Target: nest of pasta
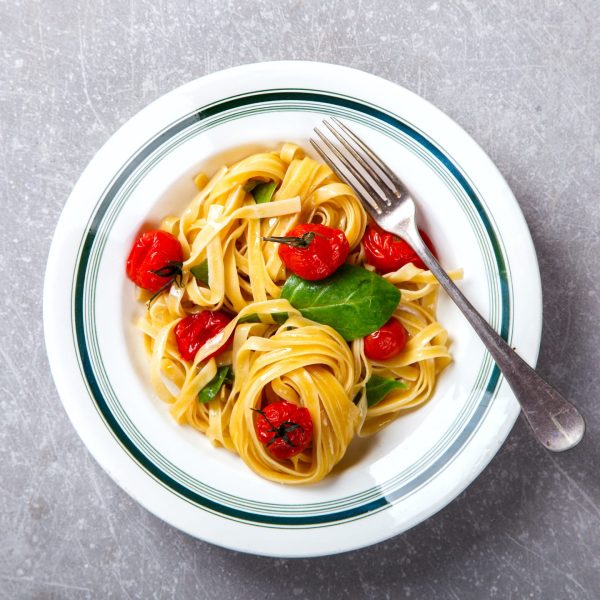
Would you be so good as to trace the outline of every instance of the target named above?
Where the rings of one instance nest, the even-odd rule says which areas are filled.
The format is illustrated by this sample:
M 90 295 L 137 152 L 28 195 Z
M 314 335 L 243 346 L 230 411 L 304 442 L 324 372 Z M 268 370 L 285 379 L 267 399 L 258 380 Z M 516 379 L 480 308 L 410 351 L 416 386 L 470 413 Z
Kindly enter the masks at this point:
M 264 478 L 283 483 L 313 483 L 322 479 L 339 463 L 355 436 L 373 434 L 403 413 L 431 399 L 439 373 L 451 361 L 447 333 L 435 318 L 438 284 L 430 272 L 411 262 L 383 274 L 368 262 L 363 241 L 369 219 L 352 189 L 336 177 L 328 167 L 303 154 L 299 147 L 286 143 L 278 152 L 256 153 L 229 167 L 223 167 L 210 179 L 200 173 L 195 180 L 199 192 L 180 216 L 166 216 L 158 229 L 176 240 L 180 247 L 173 259 L 145 274 L 154 280 L 138 297 L 149 304 L 139 323 L 150 358 L 150 381 L 157 395 L 171 406 L 171 414 L 180 424 L 191 426 L 206 435 L 214 444 L 237 453 L 250 468 Z M 304 249 L 315 240 L 323 246 L 326 228 L 342 232 L 347 244 L 343 266 L 321 281 L 308 281 L 293 273 L 282 259 L 281 245 L 268 240 L 285 240 L 299 226 L 308 226 L 312 237 L 304 233 Z M 402 328 L 406 337 L 400 350 L 390 357 L 376 358 L 364 343 L 380 319 Z M 203 319 L 204 339 L 183 349 L 181 330 L 187 335 Z M 302 418 L 277 422 L 276 409 L 296 406 Z M 206 339 L 208 322 L 216 333 Z M 203 315 L 224 315 L 210 322 Z

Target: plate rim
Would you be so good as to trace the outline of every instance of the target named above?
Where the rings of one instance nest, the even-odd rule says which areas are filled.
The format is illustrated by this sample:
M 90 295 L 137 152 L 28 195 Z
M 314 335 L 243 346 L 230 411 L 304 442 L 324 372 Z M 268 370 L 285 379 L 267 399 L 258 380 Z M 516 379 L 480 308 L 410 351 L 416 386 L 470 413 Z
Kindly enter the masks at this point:
M 127 129 L 134 120 L 138 119 L 157 104 L 165 102 L 179 94 L 185 93 L 186 90 L 202 81 L 208 84 L 210 79 L 217 77 L 225 77 L 237 74 L 241 71 L 246 71 L 270 69 L 283 69 L 288 71 L 292 68 L 331 69 L 350 72 L 362 78 L 373 78 L 399 89 L 417 99 L 417 103 L 438 112 L 447 121 L 452 122 L 479 151 L 479 158 L 487 161 L 508 190 L 508 187 L 502 176 L 487 155 L 467 133 L 439 110 L 423 99 L 402 87 L 373 75 L 355 69 L 322 63 L 299 61 L 277 61 L 270 63 L 259 63 L 235 67 L 196 79 L 179 87 L 156 100 L 125 123 L 116 133 L 112 135 L 102 148 L 90 162 L 80 177 L 80 181 L 86 177 L 89 170 L 93 171 L 95 160 L 111 143 L 120 132 Z M 53 290 L 51 283 L 52 279 L 53 258 L 57 253 L 57 235 L 64 228 L 65 214 L 67 207 L 73 202 L 72 198 L 76 198 L 79 185 L 79 181 L 69 198 L 58 223 L 49 256 L 44 286 L 44 327 L 47 347 L 53 375 L 63 404 L 82 440 L 95 458 L 119 486 L 123 488 L 139 502 L 162 519 L 171 522 L 164 515 L 158 514 L 145 502 L 140 500 L 138 495 L 127 489 L 127 486 L 120 477 L 104 464 L 104 461 L 93 452 L 78 426 L 77 419 L 69 409 L 69 401 L 61 389 L 57 380 L 55 361 L 51 359 L 52 329 L 49 325 L 52 318 L 50 313 L 51 297 Z M 540 322 L 539 328 L 541 333 L 541 286 L 539 282 L 539 268 L 537 264 L 537 259 L 531 238 L 529 234 L 530 249 L 535 267 L 534 279 L 537 274 L 537 282 L 533 281 L 533 287 L 537 287 L 539 302 L 536 313 Z M 519 216 L 525 229 L 529 233 L 526 222 L 518 204 L 510 192 L 512 200 L 511 211 Z M 400 532 L 393 531 L 377 539 L 372 539 L 359 543 L 354 547 L 359 547 L 372 544 Z M 516 411 L 506 422 L 510 422 L 505 435 L 500 436 L 498 447 L 503 442 L 511 428 L 518 414 L 518 406 Z M 472 478 L 471 476 L 466 483 L 457 493 L 465 489 L 486 465 L 486 461 Z M 218 541 L 220 545 L 246 551 L 258 552 L 256 549 L 250 550 Z M 539 348 L 540 334 L 535 343 L 536 349 L 533 358 L 529 360 L 534 364 Z M 453 499 L 447 496 L 440 505 L 445 506 Z M 314 551 L 303 554 L 294 554 L 294 556 L 315 556 Z M 353 549 L 347 545 L 336 551 L 340 552 Z M 432 510 L 430 514 L 434 514 L 440 508 Z M 283 556 L 278 551 L 274 556 Z M 176 527 L 183 529 L 179 525 L 172 523 Z M 332 93 L 341 93 L 334 89 Z M 192 534 L 198 537 L 197 532 Z M 290 83 L 288 87 L 293 87 Z M 332 554 L 331 550 L 327 554 Z M 259 85 L 258 90 L 262 89 Z
M 317 113 L 322 114 L 333 111 L 339 116 L 343 110 L 337 102 L 351 100 L 355 105 L 350 111 L 347 106 L 345 118 L 364 121 L 370 120 L 360 111 L 368 107 L 356 99 L 331 93 L 286 88 L 285 90 L 271 90 L 244 96 L 244 100 L 234 113 L 221 107 L 230 103 L 231 99 L 227 98 L 213 106 L 218 109 L 214 116 L 188 126 L 183 126 L 194 113 L 177 122 L 177 133 L 167 136 L 175 127 L 175 123 L 161 136 L 163 143 L 152 152 L 156 135 L 129 161 L 134 164 L 142 153 L 147 151 L 147 158 L 142 160 L 123 185 L 113 184 L 96 204 L 96 211 L 88 219 L 86 227 L 86 238 L 94 237 L 89 252 L 80 249 L 85 247 L 85 239 L 80 246 L 77 282 L 74 286 L 75 296 L 71 303 L 75 306 L 73 318 L 79 349 L 79 361 L 83 371 L 82 376 L 89 382 L 90 392 L 101 412 L 105 423 L 129 449 L 129 455 L 143 454 L 136 462 L 145 464 L 146 470 L 176 494 L 180 493 L 191 501 L 206 506 L 207 498 L 212 498 L 223 510 L 218 510 L 223 516 L 255 523 L 263 521 L 256 518 L 257 514 L 283 521 L 283 513 L 290 510 L 289 506 L 263 503 L 262 510 L 257 508 L 256 503 L 217 489 L 184 473 L 178 476 L 173 471 L 180 471 L 176 464 L 170 463 L 168 459 L 148 441 L 131 420 L 111 385 L 110 378 L 104 368 L 104 362 L 97 337 L 98 328 L 95 316 L 97 273 L 107 241 L 107 237 L 120 211 L 124 209 L 133 188 L 136 174 L 143 179 L 141 172 L 146 171 L 145 162 L 151 160 L 157 164 L 173 151 L 172 145 L 177 146 L 176 138 L 180 136 L 189 137 L 211 129 L 215 124 L 210 122 L 216 119 L 218 125 L 256 112 L 271 114 L 279 111 L 314 112 L 315 108 L 309 105 L 317 104 Z M 484 262 L 490 270 L 487 274 L 488 284 L 501 282 L 492 294 L 491 317 L 496 328 L 500 325 L 504 335 L 511 336 L 511 280 L 503 274 L 505 256 L 502 232 L 494 229 L 488 215 L 480 204 L 480 198 L 467 181 L 454 181 L 446 171 L 451 160 L 436 148 L 436 156 L 443 164 L 434 164 L 440 177 L 461 185 L 463 193 L 470 196 L 459 201 L 461 194 L 454 194 L 477 236 L 484 258 Z M 389 504 L 389 494 L 394 494 L 394 502 L 399 500 L 400 487 L 395 484 L 390 487 L 393 481 L 400 482 L 406 474 L 406 469 L 373 487 L 323 503 L 313 503 L 309 506 L 321 508 L 327 504 L 340 510 L 334 513 L 330 511 L 320 518 L 338 516 L 340 521 L 349 518 L 357 518 L 365 512 L 367 504 L 348 506 L 348 500 L 362 496 L 372 496 L 376 490 L 378 497 L 370 497 L 369 510 L 378 510 Z M 458 427 L 459 418 L 469 422 L 463 427 L 477 427 L 484 414 L 478 410 L 481 400 L 475 403 L 475 396 L 471 408 L 475 413 L 479 412 L 479 420 L 475 422 L 476 414 L 468 415 L 468 406 L 462 409 L 440 440 L 419 461 L 431 464 L 446 456 L 448 461 L 454 460 L 454 455 L 448 457 L 449 445 L 456 443 L 452 437 L 444 448 L 443 440 L 447 438 L 451 429 Z M 498 387 L 498 371 L 494 367 L 490 356 L 484 352 L 476 380 L 488 380 L 486 385 L 475 383 L 468 395 L 469 399 L 475 392 L 479 397 L 482 389 L 494 398 Z M 404 146 L 414 143 L 419 135 L 406 120 L 402 124 L 404 131 L 398 131 L 398 123 L 392 124 L 381 123 L 379 118 L 372 118 L 369 126 L 380 130 L 389 129 L 388 136 Z M 301 526 L 300 508 L 310 505 L 302 504 L 297 507 L 294 517 L 288 515 L 288 524 L 297 528 Z M 427 155 L 422 139 L 415 154 Z M 419 476 L 425 470 L 416 463 L 409 468 L 418 470 L 415 476 Z M 302 520 L 305 525 L 309 525 L 310 517 L 306 512 Z M 278 514 L 266 512 L 267 507 L 276 512 L 275 505 L 281 510 Z M 377 507 L 375 503 L 382 501 L 385 494 L 388 501 Z M 87 302 L 85 297 L 86 283 L 89 279 Z M 139 447 L 146 447 L 146 453 L 139 452 Z M 499 277 L 493 272 L 496 266 L 501 276 Z M 278 105 L 286 95 L 284 106 Z M 293 100 L 301 104 L 286 104 Z M 461 446 L 456 452 L 462 452 L 465 446 Z M 241 514 L 242 506 L 245 510 L 245 518 Z M 496 312 L 501 306 L 502 314 Z M 237 511 L 235 516 L 227 513 Z M 122 415 L 121 420 L 117 416 L 118 412 Z M 412 133 L 406 137 L 406 130 Z M 86 314 L 89 322 L 86 328 Z M 78 295 L 80 288 L 84 293 Z M 156 152 L 162 155 L 160 160 Z M 431 156 L 424 157 L 431 161 Z M 204 106 L 203 112 L 209 110 Z M 190 129 L 196 130 L 194 135 Z M 493 264 L 494 257 L 497 264 Z M 204 488 L 203 492 L 197 488 Z

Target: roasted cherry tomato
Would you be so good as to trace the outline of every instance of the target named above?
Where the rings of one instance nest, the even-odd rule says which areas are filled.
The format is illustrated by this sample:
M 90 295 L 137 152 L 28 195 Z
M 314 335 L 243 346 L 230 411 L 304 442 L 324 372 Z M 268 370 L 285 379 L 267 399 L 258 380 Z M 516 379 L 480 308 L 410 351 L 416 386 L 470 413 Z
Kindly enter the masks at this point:
M 388 322 L 379 329 L 364 338 L 364 352 L 368 359 L 381 361 L 391 359 L 400 353 L 405 347 L 408 337 L 408 333 L 402 324 L 396 318 L 391 318 Z
M 375 224 L 369 224 L 367 228 L 362 240 L 363 245 L 365 252 L 366 262 L 374 267 L 381 273 L 386 273 L 395 271 L 409 263 L 413 263 L 415 267 L 427 270 L 426 266 L 409 244 L 394 235 L 383 230 Z M 424 242 L 433 254 L 437 256 L 436 250 L 428 236 L 421 230 L 419 230 Z
M 334 273 L 345 261 L 350 250 L 348 241 L 343 231 L 319 224 L 306 223 L 296 226 L 284 237 L 264 237 L 266 241 L 276 242 L 280 244 L 278 252 L 281 259 L 288 269 L 300 277 L 307 280 L 319 280 L 327 277 Z
M 282 400 L 269 404 L 262 410 L 254 409 L 258 414 L 255 424 L 256 435 L 261 443 L 265 445 L 272 456 L 278 459 L 287 459 L 300 453 L 308 447 L 312 441 L 313 431 L 313 423 L 308 409 Z
M 199 349 L 209 340 L 222 331 L 231 320 L 228 315 L 220 311 L 210 311 L 206 310 L 188 316 L 182 319 L 175 327 L 174 331 L 180 355 L 184 360 L 193 361 Z M 218 349 L 207 357 L 207 359 L 218 355 L 225 351 L 231 342 L 231 337 Z
M 138 286 L 152 292 L 157 292 L 172 282 L 175 278 L 181 274 L 181 267 L 183 259 L 183 254 L 180 242 L 170 233 L 158 229 L 140 234 L 134 244 L 127 260 L 126 271 L 129 278 Z

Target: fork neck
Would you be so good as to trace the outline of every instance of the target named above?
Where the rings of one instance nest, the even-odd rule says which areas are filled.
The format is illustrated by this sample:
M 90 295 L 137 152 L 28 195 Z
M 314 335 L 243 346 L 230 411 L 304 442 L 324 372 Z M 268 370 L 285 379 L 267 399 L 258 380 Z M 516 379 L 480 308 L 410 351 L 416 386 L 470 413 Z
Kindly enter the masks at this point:
M 377 221 L 382 228 L 399 237 L 411 245 L 417 254 L 423 259 L 421 255 L 427 249 L 418 231 L 415 219 L 415 210 L 413 201 L 404 201 L 390 213 L 382 216 L 378 216 Z

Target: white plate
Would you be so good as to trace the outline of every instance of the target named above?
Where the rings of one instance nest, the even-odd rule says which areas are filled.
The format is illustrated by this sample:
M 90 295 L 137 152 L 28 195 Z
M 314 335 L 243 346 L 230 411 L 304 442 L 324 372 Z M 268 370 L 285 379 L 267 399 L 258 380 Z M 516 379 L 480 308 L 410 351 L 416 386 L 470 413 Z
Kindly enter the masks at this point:
M 296 141 L 306 148 L 312 128 L 325 116 L 335 114 L 347 120 L 401 176 L 419 201 L 419 213 L 447 268 L 464 267 L 463 291 L 530 364 L 536 361 L 541 331 L 541 290 L 535 253 L 524 219 L 506 183 L 487 156 L 461 128 L 430 104 L 399 86 L 360 71 L 320 63 L 278 62 L 243 66 L 198 79 L 162 97 L 126 123 L 95 156 L 79 180 L 64 209 L 54 237 L 47 268 L 44 295 L 45 336 L 53 376 L 68 415 L 93 456 L 120 486 L 156 515 L 192 535 L 225 547 L 264 555 L 309 556 L 330 554 L 365 546 L 405 531 L 445 506 L 473 480 L 499 449 L 519 413 L 518 405 L 480 341 L 447 298 L 440 298 L 439 319 L 450 332 L 455 362 L 441 376 L 434 398 L 424 407 L 401 418 L 372 439 L 354 442 L 339 468 L 318 485 L 286 487 L 263 480 L 247 469 L 238 457 L 222 449 L 214 449 L 200 433 L 176 425 L 149 386 L 141 339 L 132 322 L 142 308 L 134 299 L 132 284 L 125 279 L 124 262 L 135 235 L 142 227 L 157 224 L 162 215 L 178 213 L 194 195 L 192 176 L 266 147 L 274 148 L 283 141 Z

